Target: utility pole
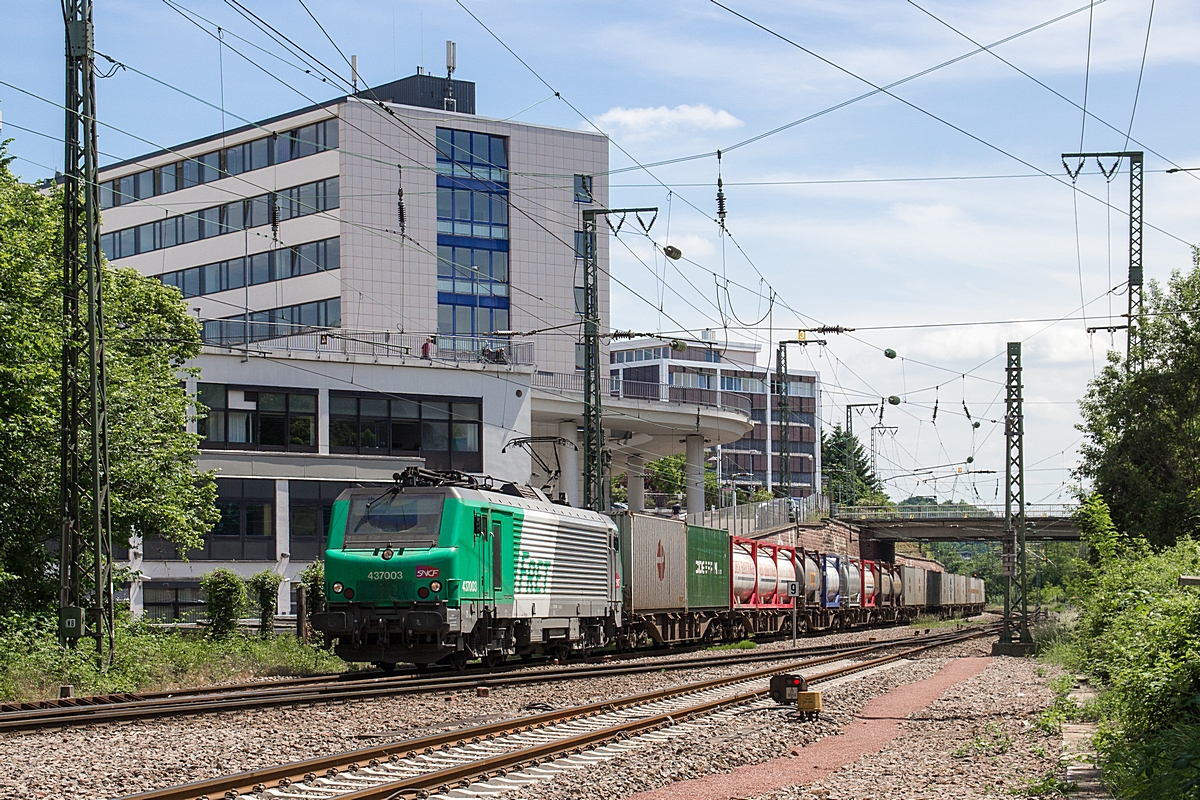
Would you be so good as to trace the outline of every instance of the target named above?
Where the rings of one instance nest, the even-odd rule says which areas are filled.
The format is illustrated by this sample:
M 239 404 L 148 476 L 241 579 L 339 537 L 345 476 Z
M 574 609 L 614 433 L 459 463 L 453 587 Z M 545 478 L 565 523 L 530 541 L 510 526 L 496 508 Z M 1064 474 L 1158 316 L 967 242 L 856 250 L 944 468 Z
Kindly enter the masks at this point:
M 584 232 L 583 248 L 585 301 L 584 315 L 584 438 L 583 495 L 584 507 L 597 511 L 603 510 L 605 495 L 604 478 L 607 459 L 602 428 L 602 401 L 600 353 L 599 271 L 596 245 L 597 219 L 611 214 L 646 213 L 657 213 L 657 207 L 651 208 L 599 209 L 584 209 L 582 213 Z
M 102 666 L 111 661 L 114 635 L 111 522 L 107 431 L 105 357 L 102 293 L 95 93 L 92 0 L 66 0 L 63 5 L 66 37 L 66 123 L 64 171 L 63 334 L 60 497 L 61 507 L 59 638 L 64 645 L 73 645 L 82 635 L 95 639 L 98 660 Z
M 1006 382 L 1005 451 L 1005 512 L 1002 563 L 1002 573 L 1005 579 L 1005 608 L 1000 638 L 993 648 L 993 655 L 1027 655 L 1033 651 L 1034 643 L 1028 622 L 1028 591 L 1023 447 L 1023 386 L 1020 342 L 1009 342 L 1007 348 Z
M 792 497 L 790 425 L 792 414 L 789 398 L 789 390 L 790 378 L 787 363 L 787 345 L 792 344 L 804 346 L 811 344 L 825 345 L 828 341 L 821 339 L 813 340 L 807 339 L 807 331 L 800 330 L 796 339 L 778 341 L 776 371 L 776 379 L 779 386 L 779 394 L 778 406 L 780 417 L 780 478 L 779 485 L 783 487 L 783 496 Z M 771 423 L 768 413 L 767 425 L 769 429 Z
M 1078 175 L 1086 159 L 1095 157 L 1102 172 L 1107 176 L 1111 176 L 1118 166 L 1121 159 L 1128 159 L 1130 176 L 1128 301 L 1127 324 L 1123 326 L 1105 326 L 1087 329 L 1089 333 L 1099 330 L 1115 331 L 1124 327 L 1127 331 L 1127 348 L 1126 369 L 1130 371 L 1134 350 L 1138 352 L 1140 365 L 1144 360 L 1140 346 L 1141 327 L 1143 308 L 1143 271 L 1142 256 L 1143 222 L 1143 169 L 1144 153 L 1140 151 L 1115 151 L 1113 152 L 1067 153 L 1062 154 L 1063 163 L 1072 179 Z M 1103 157 L 1116 159 L 1111 170 L 1106 170 L 1102 162 Z M 1067 164 L 1067 159 L 1078 159 L 1079 165 L 1073 172 Z

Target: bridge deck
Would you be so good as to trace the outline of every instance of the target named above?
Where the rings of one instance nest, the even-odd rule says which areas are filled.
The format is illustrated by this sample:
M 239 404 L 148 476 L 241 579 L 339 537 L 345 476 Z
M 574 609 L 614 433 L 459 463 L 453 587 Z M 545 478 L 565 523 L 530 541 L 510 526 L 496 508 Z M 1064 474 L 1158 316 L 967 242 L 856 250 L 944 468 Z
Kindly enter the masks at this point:
M 878 507 L 834 507 L 831 514 L 833 518 L 868 531 L 877 540 L 901 541 L 934 540 L 956 541 L 971 540 L 998 541 L 1002 539 L 1004 527 L 1003 506 L 980 506 Z M 1071 514 L 1072 507 L 1057 505 L 1026 505 L 1027 540 L 1054 540 L 1065 541 L 1078 540 L 1080 536 Z

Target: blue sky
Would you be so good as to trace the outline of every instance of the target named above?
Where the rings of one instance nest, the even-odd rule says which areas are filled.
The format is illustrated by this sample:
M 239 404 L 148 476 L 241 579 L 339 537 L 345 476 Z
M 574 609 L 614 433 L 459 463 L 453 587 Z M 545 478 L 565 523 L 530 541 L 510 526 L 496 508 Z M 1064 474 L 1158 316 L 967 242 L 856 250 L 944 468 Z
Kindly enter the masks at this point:
M 676 243 L 691 261 L 667 267 L 645 238 L 625 235 L 613 247 L 614 294 L 614 326 L 644 330 L 713 329 L 720 338 L 769 341 L 816 320 L 860 328 L 852 335 L 830 337 L 830 347 L 792 351 L 791 363 L 819 368 L 826 386 L 822 414 L 830 422 L 844 419 L 844 404 L 899 394 L 906 403 L 886 409 L 877 460 L 897 500 L 912 493 L 993 501 L 1001 487 L 993 474 L 954 477 L 954 466 L 912 478 L 915 469 L 976 459 L 970 469 L 1001 470 L 1004 342 L 1025 341 L 1028 501 L 1066 499 L 1075 458 L 1077 401 L 1110 346 L 1110 336 L 1083 330 L 1125 310 L 1124 293 L 1105 294 L 1126 275 L 1128 179 L 1123 169 L 1109 184 L 1091 163 L 1078 181 L 1079 194 L 1037 171 L 1065 177 L 1059 154 L 1080 146 L 1082 112 L 986 52 L 897 87 L 895 94 L 944 121 L 880 94 L 723 155 L 731 238 L 722 240 L 714 223 L 717 164 L 714 157 L 613 175 L 612 204 L 661 206 L 655 239 Z M 572 106 L 613 137 L 613 169 L 721 149 L 861 94 L 869 86 L 706 2 L 463 2 L 571 105 L 559 99 L 452 0 L 355 2 L 305 1 L 343 51 L 357 54 L 364 81 L 374 84 L 411 74 L 418 64 L 443 72 L 445 39 L 458 41 L 458 77 L 476 82 L 479 114 L 568 127 L 588 126 Z M 1090 118 L 1083 131 L 1085 150 L 1122 149 L 1141 73 L 1132 137 L 1177 165 L 1200 166 L 1196 137 L 1200 7 L 1177 0 L 1155 2 L 1144 73 L 1140 70 L 1151 0 L 1109 0 L 996 48 L 997 53 L 1078 104 L 1087 78 L 1087 108 L 1118 131 Z M 897 0 L 841 3 L 730 1 L 731 7 L 873 83 L 889 83 L 975 49 L 921 8 L 980 42 L 988 44 L 1081 7 L 1083 0 L 951 3 Z M 231 39 L 282 82 L 230 52 L 161 1 L 105 0 L 97 9 L 96 49 L 218 106 L 235 116 L 259 119 L 338 94 L 331 86 Z M 99 81 L 100 118 L 157 145 L 171 145 L 221 129 L 221 112 L 130 72 Z M 1147 152 L 1145 203 L 1145 233 L 1146 278 L 1161 280 L 1191 264 L 1190 242 L 1198 242 L 1199 175 L 1164 174 L 1168 161 Z M 57 5 L 26 3 L 13 10 L 0 34 L 0 78 L 58 103 L 62 101 L 62 32 Z M 18 172 L 33 180 L 61 164 L 61 143 L 18 130 L 17 125 L 61 137 L 62 113 L 49 105 L 0 85 L 0 108 Z M 297 0 L 242 1 L 334 69 L 349 70 Z M 182 6 L 281 55 L 229 6 L 216 0 L 182 0 Z M 148 144 L 103 128 L 100 148 L 114 160 L 146 152 Z M 886 328 L 916 324 L 1067 317 L 1063 322 L 936 328 Z M 859 415 L 855 430 L 866 430 L 876 420 Z M 962 411 L 964 401 L 981 428 L 973 429 Z

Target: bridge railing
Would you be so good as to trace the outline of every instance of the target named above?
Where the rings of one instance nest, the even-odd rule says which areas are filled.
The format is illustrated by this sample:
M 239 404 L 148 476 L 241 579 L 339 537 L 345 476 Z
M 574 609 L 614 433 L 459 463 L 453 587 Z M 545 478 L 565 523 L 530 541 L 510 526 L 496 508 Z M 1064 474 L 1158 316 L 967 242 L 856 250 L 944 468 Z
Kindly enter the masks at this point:
M 1005 513 L 1004 504 L 939 505 L 917 506 L 853 506 L 833 504 L 829 512 L 833 518 L 848 521 L 881 521 L 932 520 L 1004 518 Z M 1069 518 L 1078 507 L 1073 504 L 1026 504 L 1025 509 L 1026 518 Z

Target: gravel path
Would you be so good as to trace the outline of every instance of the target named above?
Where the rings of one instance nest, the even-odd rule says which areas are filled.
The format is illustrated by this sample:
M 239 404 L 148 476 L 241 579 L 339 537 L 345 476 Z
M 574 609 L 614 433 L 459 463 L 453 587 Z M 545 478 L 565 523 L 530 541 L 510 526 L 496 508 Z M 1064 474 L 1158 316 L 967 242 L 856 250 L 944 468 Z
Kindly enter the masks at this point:
M 477 698 L 473 691 L 245 711 L 0 735 L 0 797 L 27 800 L 116 796 L 398 740 L 563 707 L 584 704 L 744 671 L 748 666 L 732 665 L 712 668 L 657 672 L 514 687 L 495 687 L 488 698 Z M 905 627 L 805 639 L 803 645 L 875 638 L 913 639 L 911 630 Z M 790 647 L 790 641 L 766 644 L 754 652 Z M 839 718 L 835 712 L 823 726 Z M 730 651 L 731 657 L 747 651 Z

